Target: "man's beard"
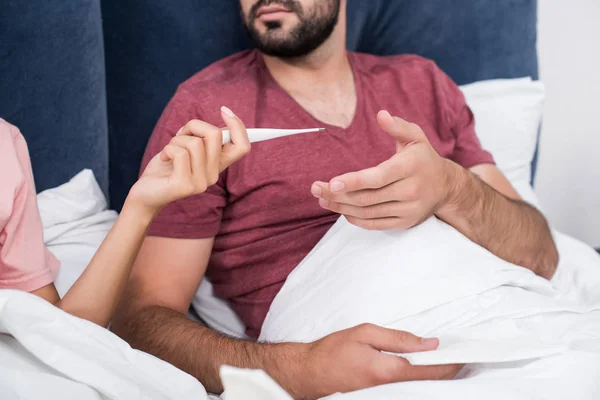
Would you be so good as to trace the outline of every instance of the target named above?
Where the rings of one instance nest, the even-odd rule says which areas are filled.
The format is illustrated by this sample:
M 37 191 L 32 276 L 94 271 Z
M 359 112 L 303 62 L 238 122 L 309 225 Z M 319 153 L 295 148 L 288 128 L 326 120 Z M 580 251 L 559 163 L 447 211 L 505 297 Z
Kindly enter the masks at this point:
M 318 0 L 313 11 L 307 14 L 296 0 L 260 0 L 251 8 L 247 20 L 243 15 L 244 25 L 252 41 L 261 52 L 271 56 L 282 58 L 293 58 L 305 56 L 311 53 L 324 43 L 331 35 L 338 22 L 340 9 L 340 0 Z M 285 35 L 281 35 L 281 25 L 278 21 L 266 22 L 267 31 L 261 35 L 256 28 L 256 15 L 259 8 L 268 5 L 280 5 L 295 13 L 301 22 Z

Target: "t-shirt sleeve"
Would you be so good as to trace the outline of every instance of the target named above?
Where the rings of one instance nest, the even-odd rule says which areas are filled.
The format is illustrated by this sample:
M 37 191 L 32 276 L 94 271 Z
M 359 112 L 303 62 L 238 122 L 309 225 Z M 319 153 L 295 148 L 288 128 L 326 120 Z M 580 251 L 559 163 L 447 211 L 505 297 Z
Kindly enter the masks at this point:
M 59 262 L 45 246 L 43 240 L 43 228 L 37 204 L 36 192 L 28 150 L 25 140 L 16 128 L 0 120 L 0 289 L 13 289 L 31 292 L 53 283 L 59 267 Z
M 470 168 L 477 165 L 484 164 L 494 164 L 494 160 L 491 154 L 483 149 L 475 131 L 475 123 L 474 116 L 467 104 L 464 95 L 451 78 L 440 69 L 436 67 L 437 71 L 437 78 L 443 94 L 444 100 L 445 117 L 448 128 L 454 137 L 455 141 L 454 151 L 449 158 L 465 168 Z
M 227 193 L 225 187 L 226 172 L 223 172 L 217 183 L 207 189 L 204 193 L 173 202 L 165 207 L 154 220 L 147 235 L 174 238 L 186 238 L 190 239 L 207 238 L 215 236 L 219 232 L 222 216 L 222 211 L 227 201 Z M 146 148 L 142 163 L 141 173 L 153 157 L 160 153 L 181 127 L 193 119 L 204 120 L 202 110 L 197 106 L 194 96 L 184 89 L 179 89 L 166 107 L 154 130 Z

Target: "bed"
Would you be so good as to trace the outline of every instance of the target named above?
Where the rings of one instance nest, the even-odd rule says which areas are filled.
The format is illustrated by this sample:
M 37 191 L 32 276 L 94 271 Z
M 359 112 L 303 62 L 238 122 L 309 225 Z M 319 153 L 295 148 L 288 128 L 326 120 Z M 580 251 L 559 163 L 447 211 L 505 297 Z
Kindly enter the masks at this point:
M 251 46 L 240 26 L 236 0 L 217 0 L 165 2 L 109 1 L 90 0 L 52 2 L 33 0 L 24 5 L 10 1 L 0 13 L 3 40 L 0 44 L 0 92 L 8 94 L 0 96 L 0 116 L 20 127 L 29 144 L 38 191 L 60 187 L 40 195 L 49 216 L 58 207 L 47 196 L 87 205 L 76 218 L 65 219 L 49 227 L 48 242 L 71 272 L 59 277 L 64 291 L 84 266 L 116 215 L 108 209 L 119 210 L 131 185 L 135 181 L 144 147 L 158 117 L 179 83 L 214 61 Z M 530 183 L 534 180 L 543 88 L 537 87 L 537 0 L 420 0 L 348 0 L 348 49 L 382 55 L 414 53 L 433 59 L 461 86 L 481 123 L 484 147 L 492 147 L 523 196 L 532 203 L 538 205 Z M 19 365 L 37 378 L 53 376 L 47 380 L 85 398 L 206 398 L 206 393 L 199 383 L 175 368 L 131 349 L 117 339 L 66 316 L 59 315 L 34 300 L 14 294 L 0 302 L 4 315 L 12 316 L 14 336 L 21 338 L 21 348 L 3 337 L 0 350 L 14 357 L 22 357 Z M 61 357 L 54 357 L 38 342 L 37 331 L 20 329 L 17 322 L 23 304 L 30 306 L 29 318 L 51 315 L 65 328 L 96 338 L 103 346 L 90 346 L 87 359 L 69 353 L 69 346 L 86 344 L 79 335 L 53 336 L 49 345 L 64 352 Z M 210 288 L 205 285 L 195 302 L 202 317 L 228 333 L 240 332 L 240 326 L 226 305 L 210 296 Z M 267 388 L 275 399 L 286 398 L 264 375 L 244 375 L 244 371 L 224 370 L 230 389 L 229 400 L 236 400 L 235 387 L 244 381 L 246 397 L 256 388 Z M 22 383 L 10 394 L 35 396 L 36 391 L 27 392 L 26 376 L 13 372 L 0 383 L 0 392 L 13 387 L 8 383 Z M 527 129 L 502 129 L 503 113 L 484 117 L 499 106 L 509 116 L 521 113 L 520 121 L 527 120 Z M 102 351 L 120 358 L 119 367 L 98 381 L 85 371 L 105 371 L 113 360 L 97 357 Z M 593 262 L 584 246 L 577 244 L 568 249 L 573 257 Z M 161 376 L 180 388 L 176 394 L 157 382 Z M 40 329 L 53 325 L 51 317 L 42 324 Z M 518 168 L 511 164 L 516 153 L 519 159 Z M 50 376 L 42 367 L 52 365 Z M 424 391 L 413 398 L 428 398 Z

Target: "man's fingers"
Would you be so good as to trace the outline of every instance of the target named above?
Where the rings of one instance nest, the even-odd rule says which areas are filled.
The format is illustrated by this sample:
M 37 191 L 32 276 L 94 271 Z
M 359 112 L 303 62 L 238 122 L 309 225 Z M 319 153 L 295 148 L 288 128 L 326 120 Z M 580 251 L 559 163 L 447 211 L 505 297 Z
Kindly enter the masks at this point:
M 320 198 L 319 202 L 320 206 L 336 213 L 363 219 L 374 219 L 394 217 L 401 218 L 410 216 L 415 213 L 417 208 L 416 203 L 408 202 L 409 203 L 393 201 L 367 206 L 357 206 L 343 203 L 331 202 Z
M 397 353 L 401 354 L 435 350 L 439 345 L 439 340 L 434 338 L 424 339 L 408 332 L 385 328 L 371 324 L 363 324 L 351 329 L 354 335 L 354 339 L 379 351 L 389 353 Z M 462 366 L 454 365 L 412 366 L 405 358 L 391 354 L 382 354 L 378 356 L 374 379 L 381 384 L 406 381 L 451 379 L 455 377 Z
M 333 193 L 346 193 L 354 191 L 370 189 L 377 189 L 382 188 L 392 183 L 410 176 L 411 171 L 407 162 L 398 155 L 389 159 L 376 166 L 359 171 L 349 173 L 333 178 L 329 183 L 329 190 Z
M 377 363 L 378 367 L 377 370 L 379 376 L 374 377 L 379 384 L 385 384 L 409 381 L 436 380 L 446 380 L 453 379 L 458 373 L 463 365 L 444 365 L 422 366 L 413 366 L 405 359 L 400 356 L 385 354 L 381 354 Z
M 369 189 L 350 192 L 341 192 L 335 193 L 330 191 L 328 183 L 319 182 L 315 182 L 311 188 L 312 194 L 316 197 L 327 201 L 331 203 L 339 203 L 357 206 L 364 207 L 391 202 L 400 202 L 408 204 L 419 199 L 419 189 L 415 180 L 407 179 L 403 179 L 379 189 Z
M 402 147 L 409 143 L 422 142 L 427 141 L 425 134 L 419 126 L 413 123 L 408 122 L 398 117 L 392 117 L 387 111 L 383 110 L 378 113 L 377 118 L 378 123 L 381 129 L 395 138 Z
M 221 110 L 222 117 L 230 132 L 231 142 L 224 145 L 222 150 L 220 171 L 222 171 L 232 164 L 240 159 L 250 151 L 250 143 L 244 123 L 227 107 L 223 106 Z
M 463 365 L 453 364 L 449 364 L 447 365 L 417 366 L 412 366 L 404 367 L 402 371 L 402 379 L 408 381 L 431 380 L 449 380 L 454 378 L 460 371 Z
M 383 231 L 387 230 L 402 229 L 407 229 L 415 225 L 410 220 L 406 218 L 394 217 L 371 219 L 363 219 L 347 215 L 345 215 L 346 219 L 352 224 L 363 229 L 368 230 Z
M 311 190 L 312 193 L 316 198 L 332 202 L 340 203 L 364 207 L 394 201 L 398 201 L 398 194 L 395 187 L 397 182 L 379 189 L 369 189 L 350 192 L 339 192 L 335 193 L 330 190 L 328 183 L 317 181 L 312 185 Z
M 344 193 L 361 190 L 370 189 L 376 189 L 381 188 L 390 184 L 398 179 L 397 171 L 378 165 L 378 166 L 355 172 L 348 173 L 332 179 L 329 183 L 329 190 L 334 193 Z
M 396 353 L 406 353 L 435 350 L 439 344 L 438 339 L 424 339 L 405 331 L 390 329 L 370 324 L 364 324 L 356 327 L 357 340 L 374 348 L 381 351 Z

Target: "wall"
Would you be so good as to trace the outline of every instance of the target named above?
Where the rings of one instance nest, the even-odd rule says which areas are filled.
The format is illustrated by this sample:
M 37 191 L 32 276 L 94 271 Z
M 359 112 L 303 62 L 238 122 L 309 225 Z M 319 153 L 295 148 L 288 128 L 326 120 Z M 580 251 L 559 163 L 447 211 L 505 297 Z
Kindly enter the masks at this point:
M 544 209 L 552 225 L 562 231 L 582 240 L 595 247 L 600 249 L 600 22 L 600 0 L 539 0 L 539 39 L 540 73 L 547 90 L 547 98 L 545 106 L 538 172 L 535 188 Z

